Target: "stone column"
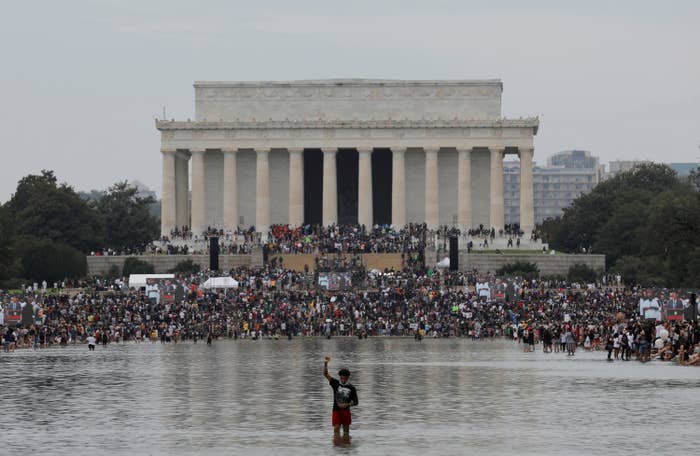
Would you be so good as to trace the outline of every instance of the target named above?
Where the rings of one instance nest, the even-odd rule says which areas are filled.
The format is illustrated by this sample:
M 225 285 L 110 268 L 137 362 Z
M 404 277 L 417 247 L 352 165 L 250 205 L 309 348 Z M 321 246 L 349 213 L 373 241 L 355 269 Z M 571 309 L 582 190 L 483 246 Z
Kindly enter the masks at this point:
M 205 169 L 204 165 L 205 149 L 191 149 L 192 157 L 192 185 L 191 218 L 192 230 L 193 234 L 201 238 L 202 234 L 206 227 L 205 220 Z
M 500 147 L 490 148 L 490 224 L 492 228 L 495 228 L 496 232 L 504 228 L 504 208 L 503 185 L 503 155 L 504 149 Z
M 358 224 L 366 226 L 369 230 L 373 225 L 373 202 L 372 179 L 372 155 L 373 149 L 357 149 L 358 153 Z
M 471 148 L 467 149 L 458 149 L 458 223 L 462 230 L 472 228 L 472 204 L 471 181 Z
M 172 149 L 161 149 L 162 157 L 162 188 L 161 211 L 161 236 L 170 236 L 170 232 L 176 225 L 176 216 L 177 212 L 176 199 L 176 150 Z
M 179 228 L 186 226 L 190 226 L 189 209 L 189 174 L 188 170 L 189 166 L 189 155 L 184 152 L 178 152 L 176 160 L 176 205 L 177 209 L 176 218 L 176 223 Z
M 439 227 L 439 196 L 438 173 L 438 154 L 439 148 L 424 148 L 425 152 L 425 221 L 429 229 L 433 229 Z
M 230 230 L 233 232 L 237 229 L 238 221 L 237 192 L 237 149 L 222 149 L 224 157 L 223 170 L 224 185 L 223 194 L 223 220 L 225 230 Z
M 331 148 L 329 149 L 323 149 L 323 182 L 322 199 L 323 203 L 322 212 L 322 222 L 325 227 L 337 223 L 338 219 L 338 205 L 337 184 L 336 159 L 337 149 Z
M 392 149 L 392 206 L 391 223 L 399 229 L 406 225 L 405 177 L 405 148 Z
M 534 150 L 530 148 L 519 148 L 520 164 L 520 227 L 523 232 L 525 237 L 529 239 L 529 235 L 534 227 L 534 201 L 533 178 L 533 158 Z
M 256 150 L 256 231 L 262 233 L 263 239 L 265 239 L 269 228 L 270 212 L 270 194 L 269 171 L 269 149 L 263 149 L 261 150 Z
M 304 216 L 304 185 L 303 162 L 303 149 L 288 149 L 289 155 L 289 211 L 288 216 L 289 224 L 293 226 L 299 226 L 303 224 Z

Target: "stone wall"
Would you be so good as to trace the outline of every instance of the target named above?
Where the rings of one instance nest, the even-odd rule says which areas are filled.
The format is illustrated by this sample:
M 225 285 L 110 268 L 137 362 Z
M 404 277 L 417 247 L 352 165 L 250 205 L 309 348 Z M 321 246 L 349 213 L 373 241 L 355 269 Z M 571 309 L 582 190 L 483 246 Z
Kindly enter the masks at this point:
M 190 259 L 204 269 L 209 267 L 209 255 L 158 255 L 154 256 L 146 255 L 136 257 L 137 258 L 153 265 L 155 269 L 155 273 L 166 273 L 180 262 Z M 121 273 L 125 261 L 128 256 L 87 256 L 88 275 L 105 275 L 113 265 L 116 265 Z M 227 270 L 235 267 L 246 266 L 251 266 L 254 260 L 252 255 L 219 255 L 219 262 L 220 269 Z
M 462 118 L 472 119 L 499 118 L 501 114 L 502 84 L 500 80 L 407 80 L 331 79 L 330 80 L 233 82 L 195 81 L 195 116 L 197 121 L 242 121 L 247 122 L 264 120 L 287 121 L 300 121 L 312 119 L 344 120 L 394 119 L 427 120 Z
M 571 266 L 581 263 L 597 270 L 605 270 L 605 255 L 529 254 L 469 254 L 460 251 L 460 270 L 470 270 L 474 268 L 483 273 L 492 272 L 506 264 L 521 261 L 537 264 L 542 275 L 566 275 Z M 190 259 L 204 268 L 209 267 L 209 255 L 165 255 L 151 256 L 145 255 L 136 257 L 153 265 L 156 273 L 164 273 L 175 267 L 177 263 Z M 254 253 L 247 255 L 219 255 L 220 269 L 225 270 L 242 266 L 262 266 L 262 252 L 257 248 Z M 88 256 L 87 261 L 89 275 L 103 275 L 115 264 L 121 272 L 126 256 Z M 388 268 L 401 269 L 401 254 L 365 254 L 360 256 L 368 269 L 383 269 Z M 310 272 L 314 270 L 314 254 L 282 254 L 270 256 L 283 258 L 284 267 L 302 272 L 305 264 L 309 265 Z M 426 252 L 426 262 L 433 265 L 437 260 L 434 250 L 429 248 Z
M 493 272 L 507 263 L 513 263 L 519 261 L 524 262 L 535 263 L 539 268 L 541 275 L 557 275 L 566 276 L 569 268 L 576 264 L 584 264 L 596 270 L 605 270 L 605 256 L 601 255 L 539 254 L 469 254 L 465 252 L 460 252 L 459 257 L 459 265 L 461 270 L 471 270 L 475 268 L 482 273 Z

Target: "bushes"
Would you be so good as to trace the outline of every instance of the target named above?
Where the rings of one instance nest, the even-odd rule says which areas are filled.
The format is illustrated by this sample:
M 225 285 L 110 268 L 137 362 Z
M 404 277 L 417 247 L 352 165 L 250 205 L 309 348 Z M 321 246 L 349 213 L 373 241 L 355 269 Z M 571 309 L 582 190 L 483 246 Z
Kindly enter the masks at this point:
M 539 277 L 539 267 L 534 263 L 522 261 L 517 261 L 514 263 L 506 263 L 500 268 L 496 270 L 496 274 L 502 276 L 519 276 L 529 280 L 535 278 Z
M 168 271 L 168 272 L 177 274 L 180 273 L 188 275 L 195 274 L 200 272 L 200 265 L 194 262 L 190 259 L 187 259 L 176 264 L 174 268 Z
M 8 291 L 23 290 L 25 285 L 26 286 L 30 284 L 34 281 L 24 278 L 13 278 L 0 281 L 0 289 L 1 289 L 7 292 Z
M 127 277 L 132 274 L 151 274 L 155 273 L 154 266 L 146 262 L 135 257 L 127 257 L 123 265 L 122 274 L 123 277 Z
M 44 280 L 51 282 L 62 280 L 67 277 L 71 278 L 84 277 L 87 271 L 87 264 L 85 255 L 78 250 L 67 245 L 45 239 L 41 239 L 29 236 L 17 237 L 15 244 L 15 250 L 20 261 L 21 276 L 39 282 Z
M 595 283 L 598 276 L 598 272 L 592 268 L 587 265 L 581 263 L 577 263 L 570 267 L 567 273 L 567 279 L 569 282 L 584 283 Z
M 105 276 L 109 278 L 115 279 L 120 277 L 120 269 L 116 264 L 112 264 L 109 268 Z

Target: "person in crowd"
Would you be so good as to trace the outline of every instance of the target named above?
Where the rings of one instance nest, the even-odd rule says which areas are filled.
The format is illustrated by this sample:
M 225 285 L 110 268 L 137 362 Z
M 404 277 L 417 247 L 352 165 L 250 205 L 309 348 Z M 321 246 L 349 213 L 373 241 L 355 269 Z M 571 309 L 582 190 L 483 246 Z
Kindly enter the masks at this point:
M 356 388 L 348 382 L 350 375 L 350 371 L 343 367 L 338 373 L 339 379 L 333 378 L 328 371 L 328 364 L 331 360 L 330 356 L 325 356 L 324 361 L 323 375 L 328 380 L 329 384 L 333 390 L 333 396 L 332 423 L 334 431 L 334 439 L 341 439 L 341 426 L 343 431 L 342 438 L 345 443 L 350 443 L 350 426 L 352 423 L 352 418 L 350 408 L 357 406 L 359 402 Z
M 184 290 L 182 296 L 150 300 L 142 291 L 125 287 L 123 279 L 88 278 L 64 281 L 59 288 L 81 290 L 40 295 L 28 290 L 18 296 L 0 292 L 0 302 L 9 303 L 11 298 L 37 306 L 31 326 L 9 324 L 7 317 L 0 329 L 5 351 L 34 346 L 39 350 L 64 344 L 84 343 L 90 333 L 100 343 L 140 341 L 149 338 L 163 343 L 186 342 L 212 335 L 212 339 L 233 334 L 245 339 L 265 340 L 287 336 L 405 336 L 414 337 L 418 330 L 434 337 L 474 337 L 474 343 L 498 337 L 508 337 L 517 342 L 527 322 L 528 338 L 520 338 L 528 350 L 540 340 L 547 346 L 549 332 L 555 350 L 567 350 L 566 326 L 574 339 L 574 347 L 586 339 L 612 341 L 615 358 L 649 360 L 651 356 L 687 361 L 692 357 L 700 335 L 697 323 L 690 321 L 662 321 L 640 318 L 640 300 L 649 298 L 648 290 L 622 283 L 613 275 L 608 281 L 612 286 L 600 284 L 590 288 L 560 280 L 527 280 L 514 277 L 510 293 L 496 293 L 496 276 L 472 271 L 429 271 L 419 260 L 400 269 L 368 270 L 351 255 L 319 254 L 320 266 L 330 271 L 347 273 L 351 278 L 347 289 L 325 290 L 307 273 L 285 269 L 280 263 L 255 268 L 239 267 L 227 271 L 240 284 L 237 289 L 207 290 L 201 286 L 214 273 L 206 270 L 176 277 L 172 285 Z M 375 244 L 387 244 L 376 226 L 364 230 L 376 237 Z M 420 238 L 423 227 L 410 227 L 412 237 Z M 384 233 L 395 241 L 395 228 Z M 325 232 L 340 235 L 345 232 L 336 228 Z M 657 350 L 654 343 L 659 337 L 663 342 Z M 310 237 L 314 229 L 307 228 Z

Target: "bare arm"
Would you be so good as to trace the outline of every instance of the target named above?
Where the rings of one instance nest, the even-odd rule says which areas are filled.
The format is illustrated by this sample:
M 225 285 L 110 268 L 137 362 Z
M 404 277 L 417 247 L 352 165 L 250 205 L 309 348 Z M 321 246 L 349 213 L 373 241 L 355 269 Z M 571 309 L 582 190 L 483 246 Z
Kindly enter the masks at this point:
M 330 360 L 330 358 L 329 356 L 325 356 L 324 361 L 324 365 L 323 374 L 326 379 L 330 381 L 332 378 L 329 373 L 328 370 L 328 364 Z
M 356 390 L 353 390 L 353 394 L 351 400 L 351 404 L 353 407 L 358 405 L 359 404 L 359 400 L 357 395 Z

